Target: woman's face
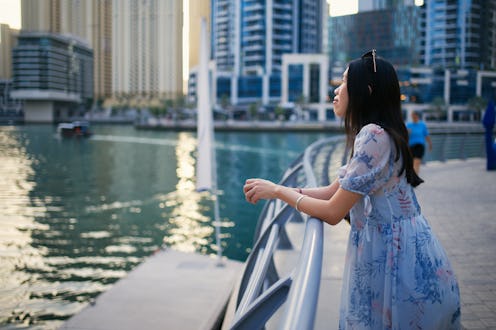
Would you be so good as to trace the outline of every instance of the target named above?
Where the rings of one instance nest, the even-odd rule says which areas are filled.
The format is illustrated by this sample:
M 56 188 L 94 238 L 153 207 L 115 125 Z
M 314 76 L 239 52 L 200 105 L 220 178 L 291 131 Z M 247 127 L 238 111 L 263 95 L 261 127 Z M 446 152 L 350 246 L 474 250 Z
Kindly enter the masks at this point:
M 349 101 L 348 95 L 347 84 L 348 73 L 348 69 L 347 68 L 343 74 L 343 80 L 340 86 L 334 91 L 335 95 L 334 99 L 333 100 L 334 112 L 336 116 L 340 118 L 344 118 Z

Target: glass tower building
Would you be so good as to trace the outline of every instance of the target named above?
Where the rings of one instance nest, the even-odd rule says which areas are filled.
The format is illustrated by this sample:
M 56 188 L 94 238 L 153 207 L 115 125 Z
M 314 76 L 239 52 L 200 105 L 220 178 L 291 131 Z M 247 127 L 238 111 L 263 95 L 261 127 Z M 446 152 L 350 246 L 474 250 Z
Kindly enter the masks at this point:
M 431 0 L 426 2 L 426 44 L 424 62 L 428 66 L 448 68 L 487 70 L 496 68 L 496 1 L 472 0 Z
M 356 14 L 329 18 L 329 52 L 331 63 L 331 67 L 336 65 L 342 66 L 352 59 L 357 58 L 370 49 L 375 48 L 379 55 L 387 59 L 396 65 L 421 65 L 424 43 L 425 23 L 423 8 L 411 5 L 400 5 L 390 8 L 360 12 Z
M 62 120 L 72 116 L 82 115 L 92 101 L 93 97 L 93 52 L 87 44 L 79 39 L 46 32 L 22 32 L 18 38 L 18 44 L 13 50 L 13 89 L 10 96 L 24 101 L 25 122 L 50 122 Z
M 247 104 L 262 101 L 262 104 L 271 104 L 279 101 L 281 93 L 281 70 L 283 54 L 300 53 L 322 53 L 323 32 L 326 21 L 323 12 L 327 12 L 327 4 L 325 0 L 212 0 L 212 58 L 216 61 L 217 73 L 217 99 L 229 97 L 231 104 Z
M 372 48 L 376 48 L 379 55 L 384 57 L 396 65 L 405 102 L 428 104 L 439 98 L 443 99 L 446 105 L 463 105 L 476 95 L 487 99 L 494 98 L 495 93 L 496 61 L 496 1 L 468 0 L 430 0 L 419 6 L 414 5 L 414 1 L 384 1 L 362 2 L 360 13 L 353 15 L 329 18 L 329 53 L 334 76 L 337 80 L 347 62 Z

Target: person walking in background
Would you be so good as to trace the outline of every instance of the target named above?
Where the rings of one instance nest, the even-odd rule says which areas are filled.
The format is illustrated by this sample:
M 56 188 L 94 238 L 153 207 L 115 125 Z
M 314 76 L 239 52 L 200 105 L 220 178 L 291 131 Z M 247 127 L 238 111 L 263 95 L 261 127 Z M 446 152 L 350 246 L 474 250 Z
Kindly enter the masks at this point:
M 420 114 L 416 111 L 411 112 L 411 121 L 406 124 L 408 130 L 409 136 L 409 147 L 411 152 L 413 156 L 413 166 L 416 173 L 419 174 L 422 160 L 425 153 L 425 146 L 427 141 L 430 152 L 432 149 L 432 142 L 429 135 L 428 129 L 425 123 L 420 118 Z
M 243 188 L 246 200 L 254 204 L 263 199 L 279 199 L 293 206 L 298 210 L 333 225 L 339 223 L 349 211 L 351 228 L 347 248 L 341 300 L 339 329 L 460 329 L 460 300 L 458 283 L 445 252 L 422 213 L 413 188 L 423 182 L 413 169 L 412 157 L 408 147 L 408 132 L 402 118 L 399 83 L 395 69 L 389 62 L 376 56 L 376 51 L 372 50 L 349 64 L 343 75 L 343 82 L 336 90 L 333 102 L 335 115 L 343 118 L 348 145 L 353 149 L 348 164 L 341 168 L 335 181 L 327 186 L 312 188 L 287 187 L 259 178 L 247 179 Z

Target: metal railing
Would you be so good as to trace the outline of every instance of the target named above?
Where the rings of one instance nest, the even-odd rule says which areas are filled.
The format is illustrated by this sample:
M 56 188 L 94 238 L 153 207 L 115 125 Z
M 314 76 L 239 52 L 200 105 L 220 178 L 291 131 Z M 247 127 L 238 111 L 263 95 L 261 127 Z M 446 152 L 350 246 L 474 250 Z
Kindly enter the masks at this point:
M 264 205 L 255 232 L 255 243 L 246 263 L 238 291 L 234 317 L 230 329 L 263 329 L 271 318 L 278 312 L 277 329 L 312 329 L 315 322 L 323 258 L 323 222 L 298 212 L 281 200 L 270 200 Z M 288 187 L 328 185 L 331 168 L 330 159 L 338 154 L 340 164 L 345 163 L 347 153 L 344 149 L 344 136 L 320 140 L 309 146 L 301 156 L 292 163 L 283 176 L 280 184 Z M 436 148 L 440 149 L 432 160 L 445 160 L 449 158 L 463 159 L 473 154 L 478 156 L 483 145 L 478 139 L 469 142 L 466 136 L 445 135 L 438 138 L 434 141 Z M 301 247 L 296 264 L 285 274 L 279 275 L 274 256 L 277 250 L 295 249 L 286 231 L 286 225 L 291 222 L 304 222 L 305 230 Z M 321 174 L 318 182 L 315 174 L 317 161 L 321 163 Z M 342 150 L 335 149 L 339 145 L 343 145 Z
M 320 285 L 323 256 L 323 221 L 298 212 L 287 204 L 279 200 L 269 200 L 265 205 L 260 215 L 255 234 L 255 243 L 246 263 L 237 294 L 236 307 L 231 329 L 262 329 L 279 309 L 282 313 L 278 323 L 280 329 L 312 329 L 315 321 Z M 323 163 L 320 184 L 329 182 L 329 174 L 327 170 L 330 159 L 339 144 L 343 141 L 343 137 L 333 137 L 328 139 L 322 139 L 309 146 L 301 156 L 293 162 L 284 175 L 279 184 L 290 187 L 304 186 L 309 187 L 316 187 L 318 183 L 314 172 L 318 162 Z M 274 259 L 274 254 L 277 250 L 294 249 L 293 244 L 290 240 L 286 231 L 286 225 L 290 222 L 304 222 L 305 230 L 300 252 L 295 265 L 290 271 L 283 275 L 279 275 Z M 344 155 L 340 162 L 344 164 Z

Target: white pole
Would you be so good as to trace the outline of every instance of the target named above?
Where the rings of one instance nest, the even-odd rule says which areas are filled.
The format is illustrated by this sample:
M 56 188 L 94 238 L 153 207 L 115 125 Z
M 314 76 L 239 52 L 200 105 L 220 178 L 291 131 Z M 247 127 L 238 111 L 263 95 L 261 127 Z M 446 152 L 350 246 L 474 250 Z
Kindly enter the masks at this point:
M 198 116 L 197 125 L 198 142 L 197 177 L 197 190 L 208 190 L 212 197 L 214 204 L 214 219 L 213 224 L 215 227 L 215 236 L 217 248 L 218 266 L 223 266 L 222 259 L 222 251 L 220 237 L 220 222 L 217 185 L 217 171 L 215 149 L 215 140 L 213 118 L 211 108 L 209 82 L 208 55 L 209 57 L 208 39 L 205 18 L 201 18 L 200 63 L 198 72 L 197 87 L 198 100 L 197 107 Z
M 220 224 L 219 205 L 217 192 L 216 190 L 213 194 L 214 204 L 214 215 L 215 227 L 215 231 L 217 250 L 217 257 L 218 259 L 217 266 L 224 266 L 224 264 L 222 261 L 222 252 L 221 241 L 220 234 L 221 236 L 220 228 Z

